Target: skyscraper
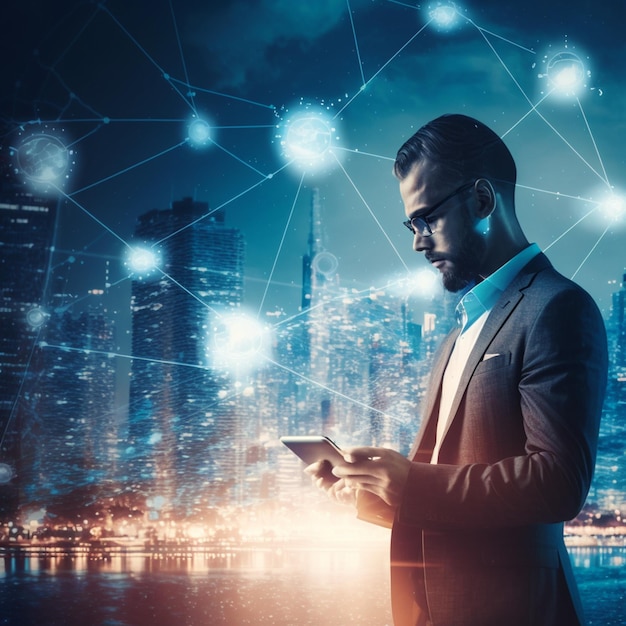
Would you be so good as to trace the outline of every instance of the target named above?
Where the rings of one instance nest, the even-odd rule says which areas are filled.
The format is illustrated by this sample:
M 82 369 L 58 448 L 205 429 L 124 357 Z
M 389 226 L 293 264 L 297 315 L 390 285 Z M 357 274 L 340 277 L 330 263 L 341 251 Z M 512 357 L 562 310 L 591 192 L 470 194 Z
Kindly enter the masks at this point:
M 208 204 L 186 198 L 163 210 L 152 210 L 140 216 L 135 232 L 136 239 L 156 252 L 160 259 L 159 268 L 152 276 L 138 277 L 132 283 L 132 350 L 134 358 L 131 371 L 128 442 L 125 452 L 128 469 L 128 479 L 135 489 L 146 495 L 151 516 L 160 518 L 175 514 L 190 514 L 224 497 L 233 478 L 230 471 L 237 460 L 233 456 L 232 437 L 236 428 L 237 416 L 232 404 L 220 396 L 225 384 L 221 375 L 209 367 L 214 319 L 240 307 L 243 295 L 244 240 L 238 230 L 226 227 L 224 212 L 209 213 Z
M 116 376 L 114 350 L 114 326 L 101 301 L 74 312 L 70 307 L 52 307 L 40 344 L 36 347 L 32 363 L 34 381 L 24 394 L 27 400 L 21 413 L 20 437 L 23 445 L 21 464 L 22 496 L 20 506 L 23 517 L 31 509 L 45 508 L 56 516 L 62 511 L 78 513 L 82 507 L 89 506 L 100 498 L 113 495 L 118 453 L 119 423 L 115 407 Z
M 8 164 L 0 162 L 0 327 L 2 331 L 0 335 L 0 515 L 15 511 L 18 502 L 21 472 L 19 466 L 21 456 L 20 423 L 23 418 L 21 411 L 28 379 L 34 375 L 30 366 L 37 339 L 47 317 L 45 303 L 49 266 L 54 237 L 57 209 L 56 198 L 38 197 L 30 192 L 14 178 Z

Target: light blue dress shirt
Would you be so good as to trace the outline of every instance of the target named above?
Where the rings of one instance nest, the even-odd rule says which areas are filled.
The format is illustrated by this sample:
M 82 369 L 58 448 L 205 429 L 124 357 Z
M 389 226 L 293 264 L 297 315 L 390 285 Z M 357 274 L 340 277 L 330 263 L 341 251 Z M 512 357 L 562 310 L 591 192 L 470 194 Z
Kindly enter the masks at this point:
M 443 376 L 436 435 L 436 441 L 430 463 L 437 464 L 439 451 L 452 418 L 451 408 L 465 365 L 491 310 L 499 298 L 522 268 L 541 251 L 536 244 L 531 244 L 493 273 L 471 289 L 464 295 L 457 306 L 457 318 L 461 325 L 461 332 L 456 340 Z
M 457 317 L 460 321 L 463 333 L 482 315 L 491 310 L 501 295 L 521 269 L 537 255 L 541 252 L 537 244 L 533 243 L 520 252 L 492 274 L 476 285 L 462 297 L 456 308 Z

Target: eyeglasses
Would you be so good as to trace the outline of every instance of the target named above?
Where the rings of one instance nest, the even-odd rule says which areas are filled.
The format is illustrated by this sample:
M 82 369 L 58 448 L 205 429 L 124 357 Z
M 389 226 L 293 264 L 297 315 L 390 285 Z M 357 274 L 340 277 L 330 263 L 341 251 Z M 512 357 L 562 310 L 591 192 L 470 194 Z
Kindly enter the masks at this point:
M 431 215 L 444 204 L 449 200 L 458 194 L 474 186 L 475 181 L 463 185 L 435 204 L 420 215 L 412 217 L 411 219 L 403 222 L 404 225 L 414 234 L 418 234 L 422 237 L 428 237 L 432 235 L 433 231 L 427 219 Z

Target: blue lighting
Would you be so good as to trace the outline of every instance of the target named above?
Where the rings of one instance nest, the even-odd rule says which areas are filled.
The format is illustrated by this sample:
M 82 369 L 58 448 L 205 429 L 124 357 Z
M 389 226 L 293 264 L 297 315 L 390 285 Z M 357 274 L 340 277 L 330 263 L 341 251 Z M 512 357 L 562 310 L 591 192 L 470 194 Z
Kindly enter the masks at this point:
M 188 138 L 191 145 L 197 148 L 204 147 L 211 143 L 211 126 L 204 120 L 199 118 L 193 120 L 188 127 Z
M 131 270 L 132 274 L 141 279 L 150 276 L 157 270 L 160 263 L 160 256 L 158 252 L 153 249 L 140 246 L 128 249 L 125 265 Z
M 445 2 L 434 5 L 428 5 L 425 10 L 428 18 L 434 27 L 441 31 L 450 31 L 459 25 L 459 11 L 454 3 Z
M 321 110 L 305 107 L 304 111 L 296 113 L 280 124 L 277 136 L 283 158 L 308 172 L 320 171 L 336 163 L 337 157 L 333 150 L 337 143 L 338 137 L 336 123 L 330 116 Z

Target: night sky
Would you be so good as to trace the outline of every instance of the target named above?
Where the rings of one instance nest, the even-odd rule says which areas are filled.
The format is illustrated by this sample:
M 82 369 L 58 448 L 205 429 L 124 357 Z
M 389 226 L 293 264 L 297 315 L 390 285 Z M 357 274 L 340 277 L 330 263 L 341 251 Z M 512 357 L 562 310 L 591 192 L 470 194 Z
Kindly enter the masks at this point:
M 462 112 L 479 118 L 504 137 L 519 165 L 518 213 L 529 238 L 544 248 L 559 270 L 589 289 L 606 315 L 625 266 L 624 243 L 626 219 L 617 200 L 617 217 L 608 217 L 601 204 L 609 191 L 626 192 L 623 146 L 626 142 L 626 39 L 623 35 L 626 7 L 624 0 L 556 2 L 539 1 L 498 3 L 475 0 L 456 4 L 456 13 L 446 13 L 451 3 L 419 4 L 386 0 L 238 0 L 218 2 L 178 0 L 82 2 L 13 0 L 3 3 L 1 127 L 3 156 L 15 162 L 21 144 L 38 133 L 53 136 L 71 151 L 72 165 L 55 184 L 62 192 L 35 182 L 35 190 L 61 195 L 61 223 L 52 272 L 62 275 L 77 307 L 90 301 L 86 291 L 109 284 L 111 303 L 126 315 L 131 287 L 124 259 L 138 215 L 189 195 L 226 211 L 227 225 L 242 229 L 247 243 L 245 305 L 254 313 L 281 307 L 293 314 L 300 303 L 301 259 L 306 249 L 311 191 L 320 189 L 325 248 L 337 258 L 342 285 L 359 289 L 379 287 L 428 265 L 411 250 L 411 236 L 402 225 L 403 211 L 391 166 L 398 147 L 425 122 L 445 112 Z M 325 165 L 319 172 L 285 158 L 281 141 L 301 114 L 320 121 L 331 137 Z M 573 95 L 555 91 L 553 67 L 564 60 L 582 69 L 583 82 Z M 189 125 L 198 118 L 207 124 L 209 139 L 201 146 L 189 141 Z M 432 17 L 453 15 L 453 26 L 438 25 Z

